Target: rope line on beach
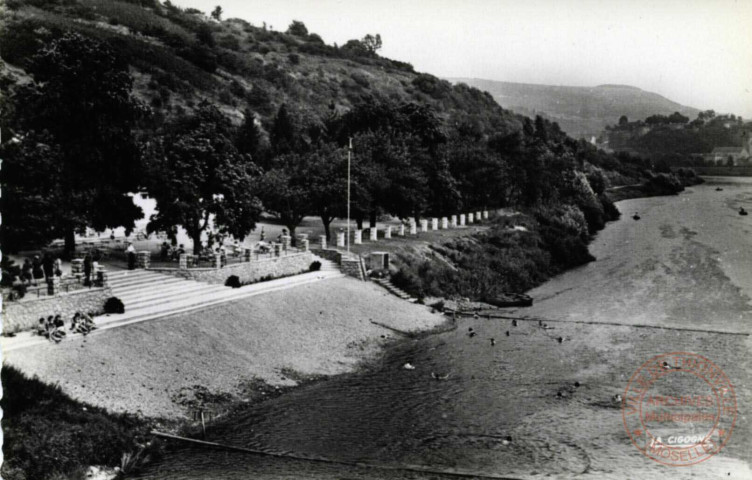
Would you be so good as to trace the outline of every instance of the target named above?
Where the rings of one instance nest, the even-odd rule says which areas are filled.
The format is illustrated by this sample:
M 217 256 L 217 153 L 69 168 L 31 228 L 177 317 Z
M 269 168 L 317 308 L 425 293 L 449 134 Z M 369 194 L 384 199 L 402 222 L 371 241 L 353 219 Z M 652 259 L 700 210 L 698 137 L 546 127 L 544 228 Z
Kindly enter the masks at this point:
M 700 333 L 706 333 L 727 335 L 748 336 L 752 335 L 752 333 L 740 332 L 732 332 L 703 329 L 641 324 L 629 324 L 613 322 L 597 321 L 571 320 L 554 319 L 542 317 L 531 317 L 527 316 L 523 317 L 507 315 L 496 315 L 488 313 L 483 313 L 479 312 L 452 312 L 458 316 L 467 317 L 471 317 L 475 316 L 488 318 L 533 321 L 538 321 L 592 325 L 602 325 L 628 327 L 654 329 L 658 329 L 676 331 L 682 331 Z
M 248 448 L 189 438 L 152 430 L 151 434 L 157 437 L 189 443 L 196 445 L 258 455 L 271 456 L 281 458 L 355 467 L 395 471 L 407 471 L 466 478 L 475 478 L 501 480 L 523 480 L 516 477 L 511 477 L 492 474 L 455 470 L 443 470 L 421 465 L 392 465 L 363 462 L 351 462 L 320 457 L 310 457 L 298 455 L 291 453 L 279 453 Z

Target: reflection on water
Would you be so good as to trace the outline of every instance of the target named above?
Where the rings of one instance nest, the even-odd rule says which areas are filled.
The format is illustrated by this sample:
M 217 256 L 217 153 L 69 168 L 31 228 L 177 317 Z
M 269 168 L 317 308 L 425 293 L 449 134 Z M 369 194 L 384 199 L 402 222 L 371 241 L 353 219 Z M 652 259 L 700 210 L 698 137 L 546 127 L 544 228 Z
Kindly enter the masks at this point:
M 739 235 L 752 226 L 725 212 L 747 197 L 752 187 L 750 180 L 732 180 L 718 193 L 713 184 L 694 188 L 682 196 L 632 200 L 620 205 L 623 211 L 639 211 L 643 219 L 637 223 L 628 217 L 608 227 L 592 246 L 599 261 L 561 276 L 536 290 L 537 306 L 515 313 L 548 318 L 619 323 L 625 326 L 551 322 L 552 329 L 542 329 L 536 320 L 520 321 L 515 328 L 509 320 L 459 319 L 457 330 L 392 346 L 377 369 L 366 372 L 334 378 L 253 407 L 225 424 L 210 427 L 209 440 L 267 451 L 352 464 L 344 465 L 190 448 L 173 452 L 144 476 L 163 479 L 266 478 L 444 478 L 421 470 L 494 477 L 529 478 L 625 478 L 625 474 L 641 478 L 750 478 L 749 422 L 741 415 L 731 441 L 721 454 L 698 466 L 682 469 L 664 467 L 646 458 L 631 445 L 623 428 L 620 406 L 611 399 L 623 391 L 630 376 L 646 359 L 660 352 L 690 350 L 714 360 L 735 383 L 740 405 L 749 404 L 750 341 L 747 335 L 635 327 L 627 325 L 666 325 L 712 331 L 749 332 L 752 259 L 738 252 L 752 247 L 752 235 Z M 400 368 L 406 361 L 416 366 L 415 371 Z M 469 327 L 478 332 L 474 338 L 467 335 Z M 357 467 L 356 462 L 381 468 Z M 433 377 L 449 375 L 443 382 Z

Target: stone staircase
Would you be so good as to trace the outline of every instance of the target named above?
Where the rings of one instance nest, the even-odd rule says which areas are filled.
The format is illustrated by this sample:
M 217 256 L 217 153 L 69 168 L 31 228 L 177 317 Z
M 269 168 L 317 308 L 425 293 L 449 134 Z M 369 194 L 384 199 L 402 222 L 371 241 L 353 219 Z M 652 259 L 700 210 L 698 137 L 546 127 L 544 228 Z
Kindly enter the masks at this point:
M 190 280 L 142 269 L 108 272 L 108 283 L 112 290 L 113 296 L 120 298 L 125 307 L 125 313 L 102 315 L 94 319 L 98 327 L 95 334 L 108 329 L 199 309 L 231 301 L 333 278 L 341 278 L 345 276 L 334 262 L 315 256 L 313 260 L 320 261 L 322 265 L 320 270 L 253 284 L 238 288 L 233 288 Z M 28 332 L 23 332 L 12 338 L 3 338 L 1 344 L 5 352 L 34 345 L 50 343 L 40 336 L 33 336 Z
M 414 303 L 418 300 L 401 289 L 392 284 L 390 280 L 386 278 L 373 278 L 372 281 L 383 287 L 388 291 L 398 297 L 409 302 Z

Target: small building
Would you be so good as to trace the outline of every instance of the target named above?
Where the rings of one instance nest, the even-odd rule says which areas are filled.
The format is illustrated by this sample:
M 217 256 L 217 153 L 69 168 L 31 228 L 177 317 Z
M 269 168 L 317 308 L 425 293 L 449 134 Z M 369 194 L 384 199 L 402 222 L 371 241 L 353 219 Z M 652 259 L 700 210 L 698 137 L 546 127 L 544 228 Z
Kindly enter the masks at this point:
M 705 156 L 706 161 L 711 161 L 717 165 L 731 165 L 735 166 L 748 164 L 751 156 L 749 144 L 748 146 L 718 147 L 714 148 L 713 151 Z

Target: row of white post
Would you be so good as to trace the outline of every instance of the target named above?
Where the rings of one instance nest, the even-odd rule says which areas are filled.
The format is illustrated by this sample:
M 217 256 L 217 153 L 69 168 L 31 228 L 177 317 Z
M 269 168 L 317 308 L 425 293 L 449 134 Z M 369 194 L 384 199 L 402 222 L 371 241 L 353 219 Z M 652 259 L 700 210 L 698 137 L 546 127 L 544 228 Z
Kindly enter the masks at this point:
M 466 214 L 453 215 L 449 217 L 436 218 L 426 219 L 420 219 L 420 228 L 412 218 L 408 225 L 402 224 L 396 227 L 391 225 L 385 227 L 383 239 L 391 239 L 394 232 L 400 237 L 404 237 L 408 235 L 417 235 L 419 230 L 425 232 L 461 227 L 481 221 L 489 219 L 489 212 L 486 210 L 483 211 L 473 212 Z M 337 248 L 344 248 L 346 245 L 346 233 L 343 231 L 337 232 L 336 243 Z M 363 240 L 363 234 L 362 230 L 355 230 L 354 235 L 353 244 L 362 244 Z M 374 227 L 369 230 L 370 234 L 369 238 L 372 243 L 378 241 L 378 228 Z M 327 249 L 326 235 L 320 235 L 320 248 Z

